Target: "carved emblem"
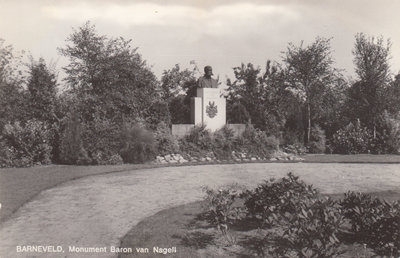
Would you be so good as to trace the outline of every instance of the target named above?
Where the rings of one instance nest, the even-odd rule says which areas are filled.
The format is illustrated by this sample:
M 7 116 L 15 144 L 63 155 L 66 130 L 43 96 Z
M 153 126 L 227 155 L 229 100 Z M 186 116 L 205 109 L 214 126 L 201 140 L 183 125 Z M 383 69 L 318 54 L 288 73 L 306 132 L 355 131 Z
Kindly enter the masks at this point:
M 218 111 L 217 108 L 217 104 L 216 106 L 214 101 L 212 102 L 210 101 L 208 106 L 206 108 L 206 112 L 210 118 L 212 118 L 216 116 Z

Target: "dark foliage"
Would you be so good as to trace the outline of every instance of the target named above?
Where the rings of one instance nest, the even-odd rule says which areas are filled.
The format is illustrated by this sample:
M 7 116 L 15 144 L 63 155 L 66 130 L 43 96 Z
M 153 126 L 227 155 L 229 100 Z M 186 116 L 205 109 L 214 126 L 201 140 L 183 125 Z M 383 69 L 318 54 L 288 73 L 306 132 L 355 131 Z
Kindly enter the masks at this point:
M 353 239 L 358 242 L 367 244 L 370 248 L 371 246 L 377 254 L 397 257 L 400 253 L 400 202 L 389 203 L 373 197 L 367 194 L 362 193 L 348 192 L 340 203 L 344 212 L 345 219 L 348 219 L 351 225 L 352 232 L 354 235 Z
M 152 133 L 141 126 L 136 124 L 128 123 L 123 126 L 120 138 L 121 147 L 120 148 L 120 154 L 124 162 L 129 163 L 142 163 L 154 159 L 156 152 L 156 143 L 154 137 Z

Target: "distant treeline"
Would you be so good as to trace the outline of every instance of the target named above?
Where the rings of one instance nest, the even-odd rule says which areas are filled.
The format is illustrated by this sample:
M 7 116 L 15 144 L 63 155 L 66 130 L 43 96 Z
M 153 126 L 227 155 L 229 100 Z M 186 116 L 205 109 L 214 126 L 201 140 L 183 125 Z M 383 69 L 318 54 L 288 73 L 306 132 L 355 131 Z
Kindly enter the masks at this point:
M 171 124 L 190 123 L 190 99 L 195 93 L 198 70 L 181 69 L 178 65 L 164 71 L 161 80 L 158 80 L 130 40 L 99 35 L 94 25 L 87 21 L 83 26 L 72 31 L 64 46 L 60 46 L 59 53 L 70 61 L 63 69 L 64 79 L 58 82 L 57 77 L 60 72 L 44 60 L 30 58 L 29 64 L 23 63 L 24 57 L 16 53 L 4 40 L 0 40 L 0 166 L 25 166 L 37 163 L 98 164 L 118 163 L 125 159 L 132 148 L 143 155 L 143 159 L 133 158 L 134 161 L 144 161 L 146 155 L 156 155 L 164 143 L 159 137 L 169 138 L 167 129 Z M 346 79 L 335 65 L 329 39 L 317 37 L 310 45 L 289 43 L 280 61 L 266 60 L 265 67 L 261 68 L 250 63 L 243 63 L 234 68 L 234 78 L 226 80 L 227 115 L 228 123 L 248 123 L 268 137 L 275 137 L 284 148 L 312 152 L 345 153 L 398 153 L 400 146 L 400 74 L 394 75 L 390 70 L 391 45 L 389 40 L 360 33 L 355 36 L 355 43 L 352 51 L 356 75 L 356 79 Z M 153 140 L 156 147 L 146 146 Z M 185 151 L 175 146 L 176 151 Z

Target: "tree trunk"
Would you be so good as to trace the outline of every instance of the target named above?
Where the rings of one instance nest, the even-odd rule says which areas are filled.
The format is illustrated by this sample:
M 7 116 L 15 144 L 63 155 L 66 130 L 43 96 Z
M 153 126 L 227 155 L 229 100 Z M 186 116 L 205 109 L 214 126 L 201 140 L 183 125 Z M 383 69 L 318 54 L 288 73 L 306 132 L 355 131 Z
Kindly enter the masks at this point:
M 307 102 L 307 133 L 306 140 L 305 144 L 307 145 L 309 143 L 311 134 L 311 117 L 310 104 L 311 103 Z

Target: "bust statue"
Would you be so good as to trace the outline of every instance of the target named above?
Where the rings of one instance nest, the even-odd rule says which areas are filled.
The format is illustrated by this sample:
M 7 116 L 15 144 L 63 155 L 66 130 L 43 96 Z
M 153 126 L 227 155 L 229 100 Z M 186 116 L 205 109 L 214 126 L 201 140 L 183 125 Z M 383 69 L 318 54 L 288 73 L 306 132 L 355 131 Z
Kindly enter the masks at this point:
M 210 76 L 212 76 L 213 75 L 211 66 L 205 66 L 204 69 L 204 76 L 200 77 L 197 84 L 198 84 L 198 88 L 218 88 L 218 82 Z

